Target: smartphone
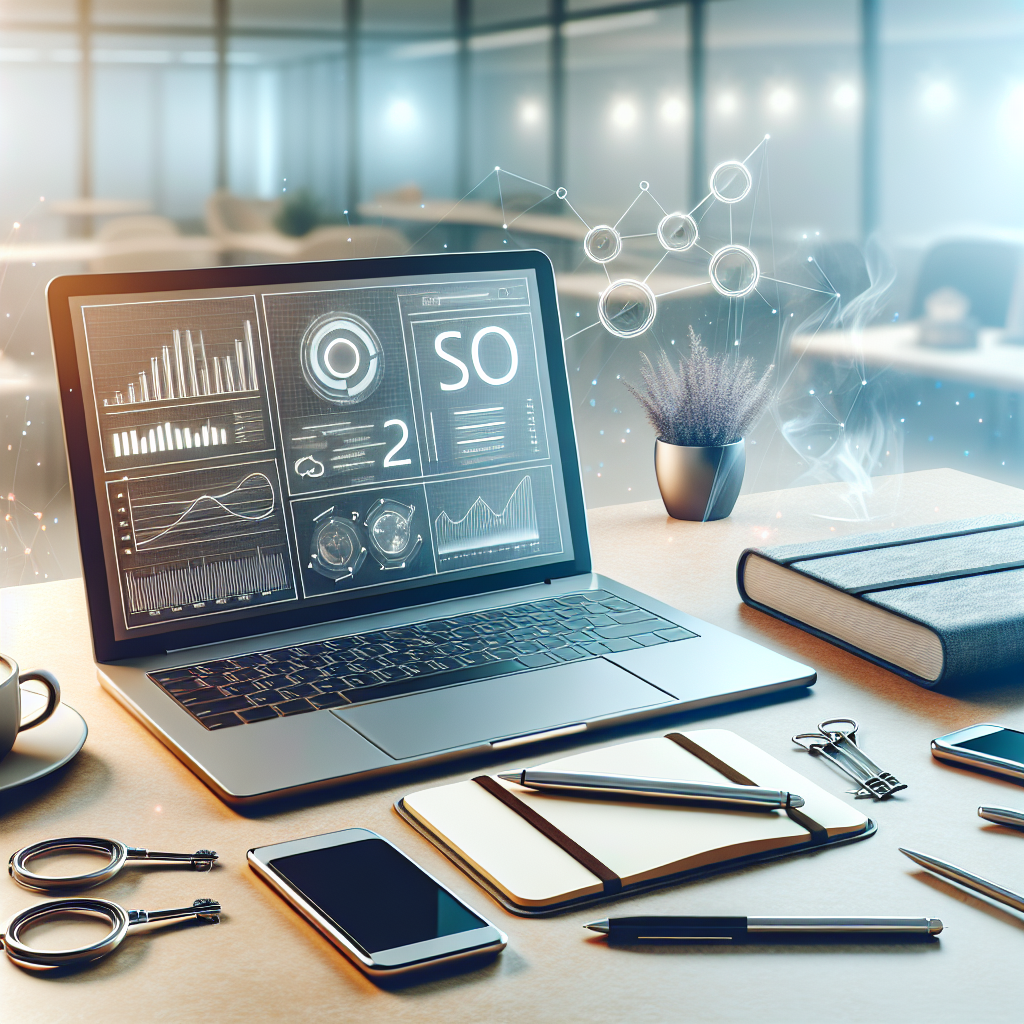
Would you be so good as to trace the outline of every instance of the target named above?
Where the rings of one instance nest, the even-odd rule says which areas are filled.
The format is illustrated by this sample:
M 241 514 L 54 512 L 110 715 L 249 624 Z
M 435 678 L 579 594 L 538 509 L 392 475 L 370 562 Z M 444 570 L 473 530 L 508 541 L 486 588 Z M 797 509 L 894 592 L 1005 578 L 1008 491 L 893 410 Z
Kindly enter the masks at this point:
M 496 956 L 507 945 L 507 937 L 384 838 L 364 828 L 351 828 L 331 833 L 252 849 L 246 855 L 251 868 L 292 905 L 371 978 L 379 980 L 459 960 Z
M 979 724 L 946 735 L 933 740 L 931 744 L 932 753 L 935 758 L 958 766 L 996 773 L 1024 783 L 1024 732 L 993 724 Z

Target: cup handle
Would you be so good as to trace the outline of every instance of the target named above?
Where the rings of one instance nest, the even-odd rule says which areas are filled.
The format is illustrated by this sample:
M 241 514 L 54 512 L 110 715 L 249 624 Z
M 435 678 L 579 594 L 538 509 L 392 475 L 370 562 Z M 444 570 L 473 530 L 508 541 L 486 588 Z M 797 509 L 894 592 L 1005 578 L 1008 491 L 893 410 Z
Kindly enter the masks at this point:
M 28 722 L 21 722 L 19 732 L 36 727 L 50 718 L 56 709 L 60 701 L 60 686 L 56 678 L 49 672 L 44 669 L 24 673 L 19 676 L 19 685 L 31 680 L 36 680 L 44 683 L 49 692 L 49 697 L 46 705 L 42 712 Z

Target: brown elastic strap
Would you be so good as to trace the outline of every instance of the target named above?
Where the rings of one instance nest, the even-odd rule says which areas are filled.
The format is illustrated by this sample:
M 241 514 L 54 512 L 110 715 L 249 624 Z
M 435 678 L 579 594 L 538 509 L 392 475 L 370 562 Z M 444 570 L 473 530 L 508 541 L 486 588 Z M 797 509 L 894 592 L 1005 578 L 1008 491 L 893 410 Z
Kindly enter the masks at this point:
M 736 785 L 756 786 L 757 784 L 685 735 L 676 732 L 667 734 L 666 738 L 672 741 L 710 766 Z M 812 845 L 826 842 L 828 838 L 827 830 L 808 815 L 796 808 L 786 808 L 786 812 L 792 821 L 808 831 Z
M 482 775 L 474 778 L 475 782 L 517 814 L 602 881 L 605 893 L 618 893 L 622 888 L 622 880 L 613 871 L 525 803 L 489 776 Z

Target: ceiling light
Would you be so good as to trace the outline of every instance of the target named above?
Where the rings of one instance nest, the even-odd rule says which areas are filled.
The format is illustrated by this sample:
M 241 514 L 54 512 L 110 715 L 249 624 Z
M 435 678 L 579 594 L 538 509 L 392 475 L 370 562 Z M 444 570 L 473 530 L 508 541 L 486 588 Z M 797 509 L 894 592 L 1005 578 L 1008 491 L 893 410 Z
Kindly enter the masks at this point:
M 542 115 L 542 109 L 540 104 L 537 100 L 531 99 L 521 101 L 519 108 L 519 118 L 522 124 L 529 126 L 535 125 L 540 122 Z
M 416 113 L 411 103 L 403 99 L 395 99 L 390 104 L 387 110 L 386 117 L 390 127 L 397 129 L 406 129 L 412 126 L 416 119 Z
M 733 92 L 727 91 L 720 94 L 717 99 L 715 106 L 718 113 L 727 116 L 731 116 L 736 113 L 739 107 L 739 101 L 737 95 Z
M 685 108 L 681 99 L 677 97 L 668 97 L 662 103 L 660 109 L 660 114 L 663 121 L 668 124 L 679 124 L 683 119 L 685 112 Z
M 627 128 L 633 125 L 637 119 L 637 110 L 635 105 L 631 101 L 625 100 L 618 100 L 612 106 L 610 114 L 613 124 L 620 128 Z
M 942 113 L 951 107 L 954 98 L 953 91 L 949 84 L 943 81 L 932 81 L 926 85 L 921 95 L 921 100 L 925 110 L 932 114 Z
M 833 92 L 832 97 L 833 104 L 838 108 L 844 110 L 851 109 L 857 105 L 859 97 L 857 87 L 852 83 L 846 82 L 838 85 Z
M 792 89 L 785 86 L 778 86 L 769 93 L 767 100 L 769 109 L 778 114 L 788 114 L 793 110 L 796 104 L 796 96 Z

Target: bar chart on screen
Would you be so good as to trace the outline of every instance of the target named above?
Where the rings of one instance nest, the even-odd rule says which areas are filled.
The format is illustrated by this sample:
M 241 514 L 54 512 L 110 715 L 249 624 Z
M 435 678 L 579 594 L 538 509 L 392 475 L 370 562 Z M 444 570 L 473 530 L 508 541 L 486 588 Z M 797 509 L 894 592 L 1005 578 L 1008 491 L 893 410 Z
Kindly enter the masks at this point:
M 107 483 L 107 488 L 120 572 L 125 619 L 128 627 L 291 599 L 296 595 L 283 515 L 280 483 L 276 462 L 267 460 L 230 465 L 191 469 L 159 476 L 130 477 Z
M 107 471 L 204 460 L 225 455 L 238 455 L 269 450 L 272 446 L 266 384 L 254 300 L 250 297 L 91 306 L 84 310 L 103 458 Z

